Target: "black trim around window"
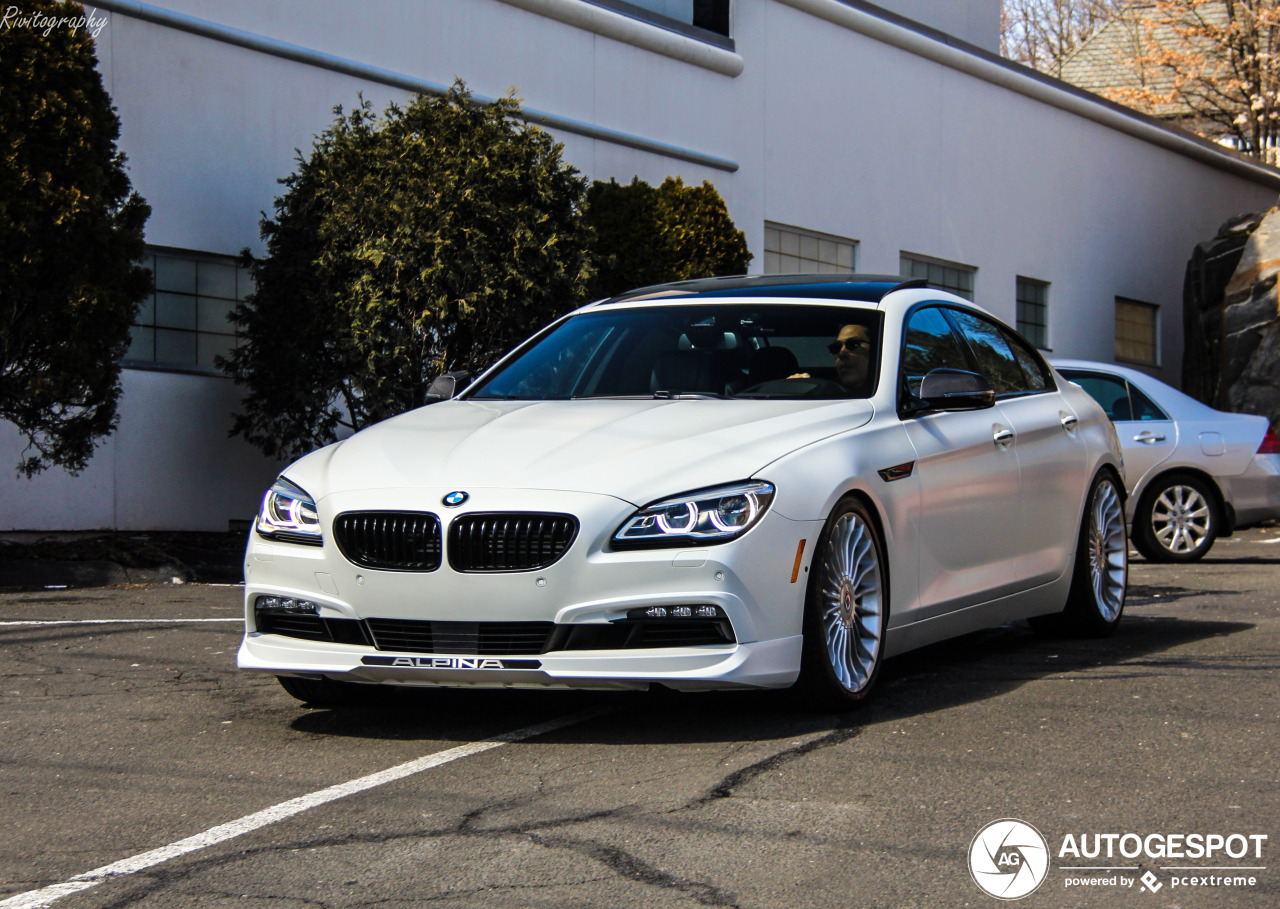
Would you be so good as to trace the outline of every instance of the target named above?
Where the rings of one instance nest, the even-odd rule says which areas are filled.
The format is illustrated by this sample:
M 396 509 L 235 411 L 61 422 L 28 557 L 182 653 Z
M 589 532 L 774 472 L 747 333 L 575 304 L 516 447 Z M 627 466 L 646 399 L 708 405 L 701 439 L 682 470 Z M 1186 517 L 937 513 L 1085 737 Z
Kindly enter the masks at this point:
M 735 43 L 731 36 L 731 0 L 693 0 L 693 24 L 666 16 L 642 6 L 622 0 L 585 0 L 585 2 L 731 52 L 735 51 Z

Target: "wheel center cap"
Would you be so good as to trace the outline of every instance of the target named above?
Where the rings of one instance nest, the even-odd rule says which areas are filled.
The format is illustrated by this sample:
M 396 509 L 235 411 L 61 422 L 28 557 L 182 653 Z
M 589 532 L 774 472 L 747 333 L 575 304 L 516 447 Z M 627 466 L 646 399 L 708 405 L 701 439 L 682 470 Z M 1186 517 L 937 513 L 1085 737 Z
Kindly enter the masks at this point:
M 851 582 L 846 579 L 841 584 L 839 595 L 839 610 L 840 620 L 845 627 L 849 628 L 853 627 L 857 600 Z

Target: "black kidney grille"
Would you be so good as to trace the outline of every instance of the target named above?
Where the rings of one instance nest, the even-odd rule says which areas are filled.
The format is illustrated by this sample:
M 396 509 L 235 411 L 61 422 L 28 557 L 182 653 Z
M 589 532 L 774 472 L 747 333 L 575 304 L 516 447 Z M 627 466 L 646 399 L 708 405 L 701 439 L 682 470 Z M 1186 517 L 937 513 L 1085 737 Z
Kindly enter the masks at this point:
M 458 572 L 487 572 L 537 570 L 551 565 L 562 557 L 574 540 L 578 527 L 576 518 L 563 514 L 521 513 L 463 514 L 451 522 L 449 530 L 449 565 Z
M 350 512 L 339 515 L 334 522 L 334 536 L 339 549 L 345 558 L 361 567 L 399 571 L 426 572 L 437 570 L 441 564 L 441 529 L 438 517 L 432 513 L 409 512 Z
M 552 622 L 469 622 L 427 621 L 369 618 L 366 623 L 378 650 L 459 655 L 526 655 L 542 653 L 555 626 Z

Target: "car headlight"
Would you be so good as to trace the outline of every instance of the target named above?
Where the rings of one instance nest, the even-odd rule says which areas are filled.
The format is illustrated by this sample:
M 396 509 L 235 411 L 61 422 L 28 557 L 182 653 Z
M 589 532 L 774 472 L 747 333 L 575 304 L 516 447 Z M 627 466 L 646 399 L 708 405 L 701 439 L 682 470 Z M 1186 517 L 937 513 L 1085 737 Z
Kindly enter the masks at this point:
M 641 509 L 625 522 L 612 537 L 613 546 L 619 549 L 718 544 L 729 541 L 744 533 L 759 521 L 774 497 L 776 487 L 764 481 L 752 481 L 693 492 L 656 502 Z
M 307 492 L 285 478 L 280 476 L 265 494 L 256 523 L 256 529 L 259 535 L 271 540 L 316 545 L 322 545 L 322 535 L 315 502 Z

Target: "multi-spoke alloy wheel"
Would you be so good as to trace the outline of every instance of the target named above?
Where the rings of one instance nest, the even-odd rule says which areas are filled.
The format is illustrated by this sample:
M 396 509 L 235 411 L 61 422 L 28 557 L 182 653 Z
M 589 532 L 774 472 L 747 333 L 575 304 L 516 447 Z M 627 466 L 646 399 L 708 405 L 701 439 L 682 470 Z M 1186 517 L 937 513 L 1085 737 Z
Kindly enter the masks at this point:
M 874 684 L 882 660 L 888 611 L 887 578 L 882 545 L 875 526 L 864 506 L 851 500 L 841 503 L 828 521 L 814 563 L 805 618 L 805 652 L 802 682 L 824 707 L 851 707 L 862 700 Z
M 1159 479 L 1143 497 L 1135 516 L 1135 543 L 1144 556 L 1153 561 L 1193 561 L 1205 556 L 1217 537 L 1217 498 L 1204 482 L 1192 476 L 1176 475 Z
M 1032 628 L 1047 633 L 1099 637 L 1111 634 L 1118 627 L 1124 607 L 1127 582 L 1128 546 L 1122 489 L 1115 474 L 1108 469 L 1096 477 L 1090 490 L 1082 520 L 1071 584 L 1065 608 L 1061 613 L 1031 619 Z
M 1088 547 L 1089 569 L 1094 605 L 1100 618 L 1106 623 L 1117 622 L 1124 603 L 1127 578 L 1127 544 L 1123 506 L 1115 484 L 1108 478 L 1096 485 L 1092 494 L 1088 526 Z

